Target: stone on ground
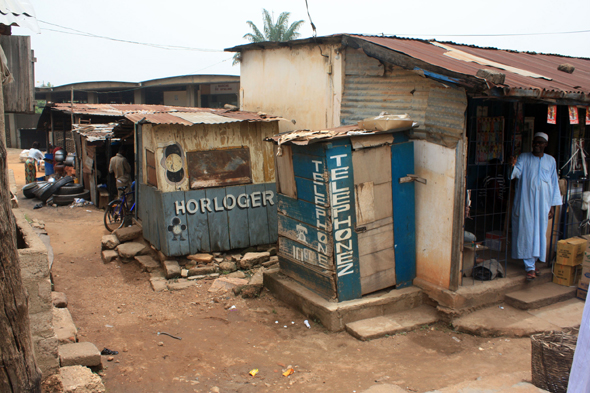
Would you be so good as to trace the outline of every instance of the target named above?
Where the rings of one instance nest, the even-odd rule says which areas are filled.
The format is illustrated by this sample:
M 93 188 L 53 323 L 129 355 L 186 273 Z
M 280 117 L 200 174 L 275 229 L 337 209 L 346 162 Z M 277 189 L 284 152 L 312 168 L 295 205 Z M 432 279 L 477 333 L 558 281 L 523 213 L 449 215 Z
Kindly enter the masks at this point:
M 180 290 L 188 288 L 195 285 L 195 282 L 191 280 L 192 281 L 190 281 L 186 279 L 178 279 L 180 280 L 169 282 L 167 284 L 167 289 L 171 291 L 176 290 Z
M 147 255 L 136 255 L 134 259 L 138 262 L 142 269 L 142 271 L 148 272 L 152 272 L 160 267 L 160 263 L 154 260 L 151 256 Z
M 213 261 L 214 257 L 213 255 L 204 253 L 199 253 L 197 254 L 189 255 L 188 254 L 187 259 L 202 263 L 210 263 Z
M 179 277 L 181 273 L 181 269 L 179 264 L 177 261 L 173 261 L 167 260 L 162 263 L 162 265 L 164 269 L 165 277 L 168 279 Z
M 476 380 L 468 380 L 455 385 L 429 392 L 427 393 L 547 393 L 547 391 L 536 387 L 530 383 L 531 377 L 530 371 L 520 371 L 522 372 L 508 373 L 477 378 Z M 372 391 L 366 391 L 365 393 L 376 393 Z
M 187 269 L 181 269 L 181 277 L 183 278 L 187 278 L 188 276 L 189 270 Z
M 90 367 L 101 367 L 101 356 L 100 352 L 94 344 L 89 342 L 81 342 L 77 343 L 60 345 L 58 349 L 60 362 L 61 367 L 78 365 Z
M 221 271 L 232 272 L 233 272 L 237 270 L 237 266 L 235 262 L 231 262 L 227 261 L 226 262 L 222 262 L 219 264 L 219 268 Z
M 267 262 L 263 262 L 262 265 L 262 266 L 267 267 L 273 266 L 279 263 L 278 256 L 271 256 L 269 260 Z
M 116 248 L 120 243 L 119 239 L 115 235 L 111 234 L 112 235 L 104 235 L 102 238 L 101 244 L 102 250 L 112 250 Z
M 66 294 L 62 292 L 53 292 L 51 293 L 53 306 L 57 308 L 66 308 L 68 304 L 68 302 Z
M 58 344 L 68 344 L 77 342 L 77 329 L 72 318 L 70 313 L 67 308 L 53 308 L 53 328 L 58 340 Z
M 438 320 L 437 312 L 435 308 L 425 305 L 415 308 L 400 312 L 353 322 L 346 324 L 346 329 L 350 334 L 356 338 L 364 341 L 411 330 L 421 326 L 437 322 Z
M 250 269 L 254 266 L 258 265 L 269 260 L 271 255 L 267 252 L 249 252 L 244 255 L 239 262 L 240 269 Z
M 575 298 L 577 288 L 558 285 L 552 282 L 547 283 L 535 286 L 529 287 L 525 289 L 510 293 L 505 296 L 505 303 L 513 307 L 524 310 L 536 309 L 570 299 Z
M 60 370 L 60 375 L 62 382 L 64 393 L 102 393 L 106 391 L 101 379 L 98 375 L 93 373 L 89 368 L 77 365 L 73 366 L 63 367 Z
M 246 299 L 251 298 L 255 298 L 259 296 L 263 289 L 263 285 L 251 285 L 247 284 L 249 285 L 240 286 L 233 289 L 234 294 L 237 296 L 241 296 L 241 297 Z
M 117 250 L 122 260 L 130 261 L 134 259 L 136 255 L 140 254 L 147 248 L 146 245 L 138 242 L 127 242 L 129 243 L 124 243 L 117 246 Z
M 150 274 L 150 283 L 154 292 L 160 292 L 166 290 L 167 290 L 167 281 L 165 275 L 165 273 L 160 269 L 159 269 L 152 271 Z
M 227 275 L 226 277 L 231 278 L 238 278 L 243 279 L 241 278 L 246 278 L 246 274 L 243 271 L 239 270 L 237 271 L 236 271 Z
M 249 282 L 245 279 L 225 277 L 220 278 L 216 279 L 208 290 L 210 292 L 215 292 L 226 291 L 231 290 L 236 287 L 245 285 Z
M 101 257 L 103 261 L 104 264 L 109 263 L 115 260 L 119 255 L 119 254 L 117 251 L 113 250 L 103 250 L 101 253 Z
M 192 276 L 209 274 L 214 273 L 216 272 L 216 268 L 213 266 L 209 266 L 205 267 L 191 267 L 188 271 L 188 276 Z
M 136 225 L 131 225 L 133 226 L 120 228 L 114 231 L 113 233 L 118 239 L 122 243 L 138 238 L 142 235 L 142 230 L 140 226 Z
M 250 279 L 248 283 L 250 285 L 263 285 L 263 269 L 259 269 Z

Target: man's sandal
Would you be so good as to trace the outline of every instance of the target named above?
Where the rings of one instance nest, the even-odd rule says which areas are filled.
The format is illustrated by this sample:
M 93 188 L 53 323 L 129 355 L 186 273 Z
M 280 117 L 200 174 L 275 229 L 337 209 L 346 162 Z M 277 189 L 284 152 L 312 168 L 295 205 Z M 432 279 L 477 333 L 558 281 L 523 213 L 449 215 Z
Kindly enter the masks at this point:
M 536 274 L 534 270 L 531 270 L 526 272 L 526 279 L 530 281 L 536 278 Z

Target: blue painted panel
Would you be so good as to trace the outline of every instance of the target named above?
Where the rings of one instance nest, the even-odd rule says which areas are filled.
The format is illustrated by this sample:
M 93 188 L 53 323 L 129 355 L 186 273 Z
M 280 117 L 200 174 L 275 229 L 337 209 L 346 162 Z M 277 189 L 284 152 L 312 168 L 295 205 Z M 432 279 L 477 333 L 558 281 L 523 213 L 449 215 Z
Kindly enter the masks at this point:
M 169 233 L 166 225 L 163 206 L 162 201 L 162 192 L 158 190 L 154 190 L 153 195 L 153 201 L 154 211 L 151 212 L 154 214 L 154 230 L 157 231 L 161 250 L 165 255 L 171 256 L 170 252 L 170 248 L 167 239 Z
M 361 289 L 357 234 L 354 230 L 356 223 L 353 170 L 352 163 L 352 152 L 350 144 L 340 144 L 326 150 L 326 162 L 330 174 L 331 214 L 333 228 L 334 256 L 337 274 L 337 281 L 338 301 L 344 301 L 360 298 L 362 294 Z
M 326 183 L 317 181 L 313 181 L 305 178 L 295 177 L 296 186 L 297 190 L 297 198 L 314 204 L 322 206 L 327 207 L 329 206 L 329 202 Z
M 265 186 L 266 194 L 265 198 L 267 203 L 267 207 L 269 238 L 269 243 L 276 243 L 278 239 L 278 222 L 277 224 L 278 216 L 278 204 L 276 187 L 276 183 L 266 183 Z
M 250 241 L 248 227 L 249 226 L 247 209 L 237 205 L 237 198 L 246 193 L 246 186 L 235 186 L 225 188 L 227 200 L 225 202 L 228 207 L 228 213 L 229 233 L 230 247 L 233 249 L 250 247 Z M 242 196 L 242 201 L 245 199 Z M 229 208 L 233 206 L 230 210 Z
M 300 243 L 285 237 L 279 236 L 279 253 L 282 255 L 287 256 L 305 265 L 312 265 L 317 268 L 327 271 L 330 270 L 333 265 L 332 259 Z
M 335 298 L 336 296 L 333 280 L 330 275 L 324 275 L 310 268 L 308 268 L 296 262 L 285 256 L 279 255 L 279 261 L 281 272 L 292 278 L 312 291 L 329 299 Z
M 392 201 L 393 205 L 395 254 L 396 288 L 402 288 L 412 285 L 413 280 L 416 276 L 416 252 L 415 229 L 415 205 L 414 182 L 399 184 L 399 178 L 414 173 L 414 149 L 413 142 L 391 145 L 392 157 Z
M 325 156 L 325 149 L 324 144 L 318 143 L 319 144 L 314 144 L 303 146 L 295 145 L 291 145 L 292 153 L 295 154 L 301 154 L 314 156 L 319 157 L 323 159 Z
M 185 202 L 184 211 L 186 212 L 188 231 L 189 235 L 190 253 L 193 254 L 201 252 L 210 252 L 211 250 L 209 238 L 209 227 L 207 214 L 205 214 L 201 211 L 200 200 L 207 197 L 204 190 L 192 190 L 185 192 Z
M 303 154 L 297 154 L 293 153 L 292 157 L 293 163 L 293 169 L 295 177 L 300 177 L 318 181 L 326 181 L 324 174 L 326 170 L 325 158 L 319 157 Z
M 279 235 L 293 240 L 305 245 L 311 249 L 321 253 L 331 258 L 333 254 L 332 234 L 327 232 L 318 230 L 317 228 L 293 219 L 280 213 L 278 216 L 278 227 Z M 333 269 L 333 264 L 331 268 Z
M 329 232 L 331 231 L 331 222 L 329 218 L 329 211 L 322 207 L 300 200 L 294 199 L 278 193 L 278 207 L 279 213 L 288 216 L 297 220 L 308 224 L 322 230 Z
M 176 215 L 176 204 L 185 202 L 185 195 L 184 191 L 175 191 L 161 194 L 161 203 L 164 220 L 161 224 L 163 230 L 164 236 L 168 245 L 168 256 L 180 256 L 189 254 L 189 235 L 186 216 L 185 214 Z
M 207 217 L 209 225 L 209 236 L 211 251 L 222 251 L 230 249 L 228 218 L 228 214 L 223 205 L 223 201 L 226 195 L 225 188 L 211 188 L 205 190 L 207 200 L 209 201 L 207 212 Z
M 246 185 L 246 192 L 249 197 L 248 201 L 249 205 L 248 214 L 250 244 L 253 245 L 266 244 L 270 243 L 269 229 L 268 225 L 267 202 L 264 198 L 266 189 L 264 184 Z

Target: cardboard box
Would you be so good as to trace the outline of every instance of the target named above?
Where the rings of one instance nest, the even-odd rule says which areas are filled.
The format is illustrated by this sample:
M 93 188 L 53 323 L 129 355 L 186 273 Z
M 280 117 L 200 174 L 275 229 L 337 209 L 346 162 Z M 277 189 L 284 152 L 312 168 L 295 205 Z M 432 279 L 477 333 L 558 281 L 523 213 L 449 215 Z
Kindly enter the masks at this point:
M 577 288 L 588 291 L 589 290 L 590 278 L 590 266 L 583 266 L 580 281 Z
M 581 275 L 582 267 L 581 265 L 576 266 L 572 266 L 557 264 L 553 265 L 553 282 L 559 285 L 568 286 L 572 286 L 577 284 L 580 279 Z
M 586 300 L 588 291 L 587 290 L 579 289 L 578 288 L 576 295 L 576 297 L 582 300 Z
M 581 265 L 584 258 L 584 253 L 587 247 L 588 241 L 583 238 L 575 237 L 574 238 L 559 240 L 557 246 L 557 254 L 556 263 L 561 265 L 574 266 Z

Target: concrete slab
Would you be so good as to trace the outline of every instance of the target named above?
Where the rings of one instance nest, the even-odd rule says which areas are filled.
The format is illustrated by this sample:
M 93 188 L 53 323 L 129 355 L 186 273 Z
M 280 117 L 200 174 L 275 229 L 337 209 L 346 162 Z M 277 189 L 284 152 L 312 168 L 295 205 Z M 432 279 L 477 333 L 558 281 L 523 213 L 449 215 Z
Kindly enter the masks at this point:
M 77 329 L 69 312 L 67 308 L 55 308 L 54 306 L 53 310 L 53 328 L 54 332 L 57 337 L 59 344 L 66 344 L 73 343 L 77 342 Z
M 113 233 L 118 239 L 120 243 L 124 243 L 136 239 L 142 235 L 142 230 L 141 226 L 137 225 L 132 225 L 134 226 L 120 228 L 114 231 Z
M 537 309 L 543 307 L 563 301 L 574 298 L 576 293 L 576 287 L 566 287 L 549 282 L 510 293 L 505 296 L 505 303 L 515 308 L 523 310 Z
M 426 392 L 429 393 L 546 393 L 547 391 L 538 388 L 530 383 L 531 377 L 530 372 L 518 372 L 516 373 L 509 373 L 480 378 L 476 380 L 465 381 L 458 384 L 434 391 Z
M 460 331 L 485 337 L 495 336 L 518 337 L 526 337 L 537 333 L 549 331 L 559 331 L 565 328 L 579 327 L 583 311 L 584 302 L 578 299 L 572 299 L 567 301 L 558 303 L 536 310 L 527 311 L 516 309 L 507 305 L 494 306 L 480 310 L 456 319 L 452 323 L 455 328 Z
M 264 286 L 270 290 L 275 297 L 297 309 L 310 318 L 317 318 L 329 331 L 342 331 L 347 323 L 358 321 L 364 319 L 376 317 L 414 308 L 422 305 L 424 297 L 421 289 L 414 287 L 377 292 L 359 299 L 342 302 L 333 302 L 320 296 L 293 280 L 283 275 L 278 270 L 264 271 Z
M 63 387 L 63 393 L 101 393 L 106 391 L 101 379 L 98 375 L 93 373 L 89 368 L 82 366 L 69 366 L 60 368 L 60 376 Z
M 437 312 L 435 308 L 425 305 L 423 305 L 413 309 L 392 314 L 362 320 L 346 324 L 346 329 L 353 337 L 364 341 L 384 337 L 384 336 L 412 330 L 420 326 L 427 325 L 438 321 Z
M 136 254 L 135 259 L 139 264 L 142 270 L 142 271 L 151 272 L 155 270 L 160 268 L 160 263 L 153 259 L 151 256 L 147 255 L 137 255 Z
M 90 367 L 101 367 L 101 357 L 100 352 L 94 344 L 89 342 L 81 342 L 77 343 L 60 345 L 58 349 L 60 362 L 61 367 L 78 365 Z

